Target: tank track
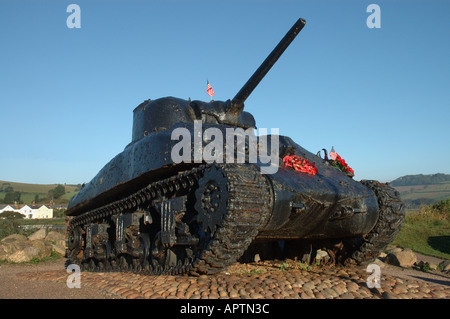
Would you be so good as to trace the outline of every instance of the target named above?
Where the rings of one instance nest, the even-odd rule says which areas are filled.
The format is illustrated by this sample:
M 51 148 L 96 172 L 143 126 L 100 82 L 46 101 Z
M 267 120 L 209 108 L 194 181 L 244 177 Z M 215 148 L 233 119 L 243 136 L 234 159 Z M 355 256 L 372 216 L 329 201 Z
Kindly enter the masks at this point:
M 405 218 L 402 201 L 401 202 L 399 193 L 393 188 L 388 185 L 372 180 L 362 180 L 361 183 L 371 189 L 377 195 L 379 210 L 379 215 L 377 223 L 371 231 L 366 235 L 358 240 L 356 245 L 350 258 L 360 264 L 371 261 L 379 255 L 396 237 L 401 228 Z
M 256 166 L 250 165 L 216 164 L 214 165 L 202 165 L 161 180 L 153 182 L 129 196 L 75 217 L 69 222 L 66 254 L 70 263 L 80 264 L 82 270 L 99 271 L 129 271 L 147 274 L 209 274 L 219 272 L 237 260 L 244 252 L 267 220 L 272 207 L 273 200 L 272 187 Z M 140 217 L 139 223 L 130 224 L 123 233 L 128 239 L 128 247 L 136 248 L 124 253 L 114 253 L 119 218 L 134 215 Z M 169 202 L 176 204 L 177 199 L 183 200 L 184 212 L 158 216 L 155 207 L 160 207 Z M 87 246 L 92 246 L 92 252 L 89 256 Z M 150 225 L 144 225 L 146 220 L 154 222 Z M 93 257 L 95 254 L 108 257 L 101 258 Z M 214 202 L 211 194 L 220 199 Z M 180 238 L 184 238 L 186 242 L 179 244 Z M 166 216 L 174 221 L 166 222 Z M 198 201 L 206 202 L 200 207 Z M 157 218 L 161 219 L 160 225 Z
M 269 183 L 256 166 L 228 165 L 223 166 L 224 175 L 228 182 L 228 189 L 229 195 L 227 212 L 223 219 L 223 226 L 218 229 L 214 238 L 207 249 L 203 252 L 201 258 L 197 259 L 196 269 L 202 273 L 215 273 L 221 271 L 225 267 L 233 263 L 246 252 L 245 251 L 256 236 L 259 230 L 267 221 L 272 208 L 273 200 L 272 188 Z

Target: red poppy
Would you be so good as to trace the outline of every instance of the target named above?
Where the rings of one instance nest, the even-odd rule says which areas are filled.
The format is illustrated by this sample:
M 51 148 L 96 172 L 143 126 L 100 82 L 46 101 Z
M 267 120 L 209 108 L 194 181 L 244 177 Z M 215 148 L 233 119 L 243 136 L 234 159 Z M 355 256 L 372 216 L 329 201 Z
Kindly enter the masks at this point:
M 287 168 L 291 168 L 297 171 L 298 171 L 312 175 L 316 175 L 318 171 L 317 167 L 314 164 L 307 160 L 299 156 L 295 155 L 288 155 L 283 158 L 283 167 Z
M 335 159 L 330 161 L 330 162 L 332 166 L 337 168 L 342 171 L 349 174 L 349 175 L 354 176 L 354 170 L 348 166 L 344 159 L 342 159 L 336 152 Z

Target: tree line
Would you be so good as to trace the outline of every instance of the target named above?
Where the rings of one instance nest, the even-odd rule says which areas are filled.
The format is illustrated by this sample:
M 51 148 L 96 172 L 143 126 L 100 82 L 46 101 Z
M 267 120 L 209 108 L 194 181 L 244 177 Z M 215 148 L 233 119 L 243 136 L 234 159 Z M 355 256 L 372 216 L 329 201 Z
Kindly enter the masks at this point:
M 5 192 L 5 195 L 3 199 L 0 198 L 0 204 L 23 204 L 23 200 L 21 198 L 22 192 L 18 191 L 14 191 L 13 187 L 9 185 L 8 186 L 2 185 L 0 192 Z M 49 190 L 46 198 L 39 198 L 39 194 L 35 194 L 34 201 L 36 203 L 42 200 L 53 200 L 61 198 L 66 192 L 65 187 L 59 184 L 54 188 Z

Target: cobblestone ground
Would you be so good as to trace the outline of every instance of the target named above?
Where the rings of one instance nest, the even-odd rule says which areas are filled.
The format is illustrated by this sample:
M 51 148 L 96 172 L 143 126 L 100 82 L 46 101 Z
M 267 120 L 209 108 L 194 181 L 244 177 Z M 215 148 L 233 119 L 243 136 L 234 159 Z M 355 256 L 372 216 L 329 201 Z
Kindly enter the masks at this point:
M 365 267 L 354 266 L 350 267 L 328 267 L 314 266 L 310 269 L 301 269 L 293 263 L 274 263 L 266 262 L 258 264 L 235 264 L 226 271 L 212 276 L 150 276 L 131 273 L 103 273 L 81 272 L 81 286 L 94 287 L 121 298 L 132 299 L 245 299 L 249 298 L 254 299 L 450 299 L 450 281 L 436 282 L 401 278 L 394 276 L 381 273 L 380 288 L 368 288 L 367 279 L 373 274 L 366 271 Z M 66 284 L 69 274 L 63 269 L 56 271 L 21 273 L 16 277 L 32 281 L 42 281 L 49 280 Z

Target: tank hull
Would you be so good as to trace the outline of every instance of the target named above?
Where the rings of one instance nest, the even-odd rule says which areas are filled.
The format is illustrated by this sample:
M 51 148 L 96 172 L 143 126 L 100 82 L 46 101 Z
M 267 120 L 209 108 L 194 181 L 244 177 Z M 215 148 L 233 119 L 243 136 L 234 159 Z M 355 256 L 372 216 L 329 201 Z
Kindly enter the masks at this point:
M 276 136 L 281 150 L 288 148 L 294 149 L 295 153 L 315 164 L 319 172 L 314 176 L 282 167 L 281 163 L 274 174 L 266 174 L 273 196 L 269 220 L 259 231 L 259 238 L 283 239 L 292 238 L 335 238 L 350 237 L 367 233 L 375 225 L 378 215 L 377 197 L 370 189 L 329 165 L 321 158 L 307 151 L 287 137 Z M 179 140 L 172 140 L 171 130 L 164 130 L 145 137 L 127 146 L 124 151 L 111 160 L 70 202 L 67 212 L 67 216 L 77 216 L 118 199 L 123 198 L 152 182 L 175 174 L 188 168 L 197 166 L 202 163 L 174 163 L 171 152 Z M 201 134 L 212 127 L 221 131 L 225 137 L 228 126 L 221 127 L 203 124 Z M 197 132 L 192 124 L 175 125 L 174 128 L 185 128 L 194 136 Z M 273 136 L 267 135 L 268 149 Z M 250 149 L 248 138 L 244 149 Z M 265 164 L 257 163 L 253 165 L 263 168 Z M 195 145 L 191 144 L 192 155 L 195 150 Z M 223 145 L 225 149 L 227 143 L 224 137 Z M 203 141 L 203 149 L 209 145 Z M 245 163 L 237 165 L 250 165 Z
M 290 148 L 295 150 L 295 153 L 315 164 L 318 170 L 317 175 L 311 175 L 280 167 L 277 173 L 268 176 L 273 187 L 274 199 L 273 211 L 267 225 L 261 231 L 259 237 L 266 238 L 290 239 L 299 238 L 340 238 L 351 237 L 368 233 L 376 223 L 378 216 L 378 208 L 377 199 L 373 191 L 330 165 L 326 161 L 302 148 L 287 137 L 280 137 L 280 149 Z
M 146 268 L 152 274 L 193 272 L 198 273 L 215 273 L 241 257 L 252 242 L 268 242 L 293 239 L 300 240 L 339 240 L 365 237 L 377 228 L 381 210 L 397 214 L 394 218 L 386 217 L 400 223 L 403 218 L 397 192 L 386 203 L 379 200 L 386 195 L 377 195 L 375 187 L 382 187 L 382 194 L 393 191 L 387 186 L 368 187 L 367 183 L 357 182 L 318 156 L 306 150 L 287 137 L 278 135 L 254 136 L 251 131 L 237 130 L 233 126 L 208 124 L 184 123 L 143 137 L 131 143 L 105 166 L 71 201 L 67 213 L 72 219 L 68 232 L 67 254 L 72 261 L 90 269 L 104 269 L 104 265 L 120 271 L 124 264 L 136 270 Z M 283 166 L 282 159 L 287 150 L 306 159 L 317 167 L 317 174 L 309 175 Z M 221 154 L 216 148 L 212 153 L 221 155 L 213 163 L 204 163 L 213 141 L 224 149 Z M 186 147 L 181 153 L 190 153 L 191 159 L 184 161 L 173 160 L 183 141 Z M 255 140 L 260 155 L 253 164 L 250 154 Z M 227 146 L 235 152 L 235 162 L 228 163 Z M 395 228 L 385 236 L 385 245 L 391 241 Z M 234 130 L 236 141 L 227 139 L 230 129 Z M 212 128 L 216 134 L 216 139 L 207 138 Z M 276 155 L 270 162 L 266 159 L 273 151 Z M 184 137 L 171 133 L 179 128 Z M 202 157 L 195 157 L 199 147 L 203 152 Z M 223 138 L 220 144 L 217 135 Z M 245 163 L 236 163 L 241 158 Z

